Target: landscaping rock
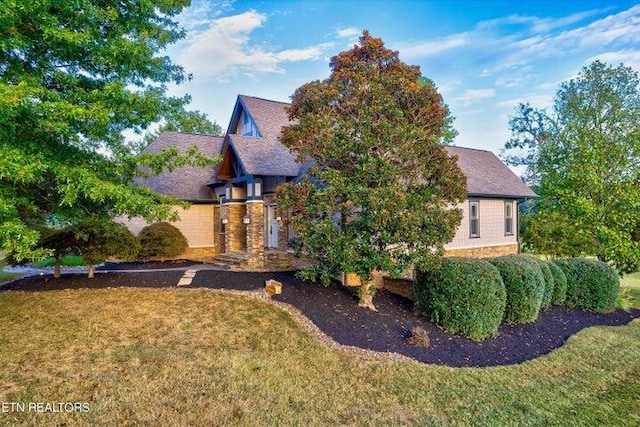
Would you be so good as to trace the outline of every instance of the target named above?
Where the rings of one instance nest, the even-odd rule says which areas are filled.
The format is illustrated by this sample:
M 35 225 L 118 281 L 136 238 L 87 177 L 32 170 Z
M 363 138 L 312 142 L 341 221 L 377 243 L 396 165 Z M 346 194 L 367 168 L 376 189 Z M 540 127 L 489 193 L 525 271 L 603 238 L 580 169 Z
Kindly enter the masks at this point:
M 282 292 L 282 283 L 272 279 L 265 281 L 265 291 L 271 295 L 276 294 L 281 294 Z

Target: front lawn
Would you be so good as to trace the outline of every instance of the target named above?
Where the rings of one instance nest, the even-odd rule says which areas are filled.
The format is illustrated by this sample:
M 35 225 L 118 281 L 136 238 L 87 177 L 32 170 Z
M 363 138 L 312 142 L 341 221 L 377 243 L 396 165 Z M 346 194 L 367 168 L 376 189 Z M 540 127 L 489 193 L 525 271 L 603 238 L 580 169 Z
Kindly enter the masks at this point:
M 624 275 L 621 281 L 621 287 L 628 289 L 628 291 L 633 300 L 632 302 L 634 307 L 640 308 L 640 272 Z
M 640 394 L 640 320 L 627 326 L 589 328 L 570 338 L 567 345 L 542 358 L 514 366 L 491 368 L 451 368 L 406 361 L 368 359 L 353 353 L 329 347 L 304 332 L 286 312 L 261 300 L 209 291 L 189 289 L 104 289 L 39 292 L 0 292 L 0 402 L 88 402 L 91 411 L 71 413 L 6 412 L 1 415 L 3 424 L 38 425 L 327 425 L 607 425 L 640 425 L 636 399 Z
M 0 284 L 16 279 L 22 276 L 21 274 L 15 273 L 10 273 L 2 271 L 2 267 L 6 266 L 6 262 L 4 260 L 5 255 L 4 254 L 0 252 Z

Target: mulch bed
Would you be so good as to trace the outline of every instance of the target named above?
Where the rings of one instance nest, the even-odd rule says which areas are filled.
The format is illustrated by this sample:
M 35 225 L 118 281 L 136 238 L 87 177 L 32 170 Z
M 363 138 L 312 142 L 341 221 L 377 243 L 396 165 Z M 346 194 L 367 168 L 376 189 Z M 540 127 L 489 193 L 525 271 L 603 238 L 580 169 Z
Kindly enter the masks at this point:
M 322 331 L 340 344 L 383 352 L 395 352 L 423 362 L 457 367 L 506 365 L 519 363 L 544 355 L 563 345 L 570 336 L 587 327 L 598 325 L 623 325 L 640 316 L 640 310 L 634 309 L 629 313 L 621 311 L 606 315 L 559 307 L 553 307 L 542 312 L 537 322 L 533 324 L 500 327 L 499 337 L 479 342 L 447 333 L 413 312 L 413 302 L 385 291 L 379 291 L 373 300 L 379 312 L 357 307 L 358 298 L 355 290 L 333 282 L 328 287 L 299 280 L 291 272 L 281 273 L 242 273 L 199 271 L 192 286 L 246 290 L 261 290 L 265 280 L 273 278 L 283 283 L 283 294 L 272 296 L 274 300 L 288 303 L 302 312 Z M 428 333 L 430 344 L 427 348 L 417 347 L 406 343 L 414 326 L 422 326 Z
M 479 342 L 448 334 L 415 313 L 411 301 L 381 290 L 374 299 L 378 312 L 357 307 L 357 293 L 334 282 L 327 287 L 297 279 L 293 272 L 275 273 L 242 273 L 225 271 L 199 270 L 189 287 L 202 287 L 251 291 L 262 289 L 266 279 L 274 279 L 283 283 L 283 294 L 273 296 L 274 300 L 287 303 L 297 308 L 327 335 L 340 344 L 383 352 L 395 352 L 423 362 L 459 367 L 466 366 L 489 366 L 515 364 L 541 356 L 563 345 L 570 336 L 587 327 L 598 325 L 623 325 L 640 316 L 640 310 L 634 309 L 629 313 L 621 311 L 605 315 L 560 307 L 553 307 L 542 312 L 537 322 L 533 324 L 501 327 L 499 337 Z M 25 277 L 0 287 L 0 291 L 9 290 L 37 291 L 63 289 L 119 287 L 123 286 L 148 287 L 175 287 L 183 272 L 179 271 L 154 272 L 152 268 L 147 273 L 123 273 L 119 272 L 97 273 L 95 278 L 90 280 L 84 275 L 69 274 L 54 280 L 51 275 Z M 431 344 L 426 348 L 409 345 L 406 340 L 415 326 L 421 326 L 427 331 Z
M 85 288 L 92 289 L 96 289 L 120 287 L 142 287 L 159 288 L 175 286 L 182 276 L 184 272 L 180 271 L 164 271 L 155 274 L 147 273 L 98 272 L 96 272 L 94 279 L 88 279 L 86 273 L 80 274 L 64 274 L 61 278 L 56 279 L 50 274 L 32 276 L 28 276 L 8 283 L 4 285 L 0 286 L 0 291 L 48 291 L 66 289 L 80 289 Z

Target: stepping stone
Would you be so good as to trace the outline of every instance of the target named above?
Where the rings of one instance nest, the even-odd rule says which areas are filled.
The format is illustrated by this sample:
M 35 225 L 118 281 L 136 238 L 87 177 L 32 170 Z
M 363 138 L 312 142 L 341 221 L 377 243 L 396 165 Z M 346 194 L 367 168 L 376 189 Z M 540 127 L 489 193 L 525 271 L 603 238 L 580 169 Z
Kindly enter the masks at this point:
M 178 286 L 186 286 L 191 284 L 192 280 L 192 278 L 190 277 L 184 277 L 180 279 L 177 285 Z

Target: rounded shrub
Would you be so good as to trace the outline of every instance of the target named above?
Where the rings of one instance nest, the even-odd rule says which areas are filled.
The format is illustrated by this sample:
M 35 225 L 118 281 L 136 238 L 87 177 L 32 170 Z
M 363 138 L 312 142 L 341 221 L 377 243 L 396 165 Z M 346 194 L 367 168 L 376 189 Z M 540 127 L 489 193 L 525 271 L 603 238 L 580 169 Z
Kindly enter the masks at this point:
M 606 313 L 614 311 L 619 292 L 619 278 L 614 268 L 604 262 L 595 259 L 577 258 L 569 258 L 556 261 L 558 265 L 562 270 L 567 278 L 567 285 L 565 305 L 571 308 L 580 308 L 601 313 Z
M 184 252 L 188 246 L 187 240 L 181 232 L 174 226 L 165 222 L 160 222 L 146 226 L 140 231 L 139 236 L 141 247 L 140 255 L 143 257 L 174 257 Z
M 552 261 L 550 259 L 547 263 L 553 277 L 554 283 L 554 287 L 552 299 L 552 305 L 563 305 L 566 299 L 567 281 L 566 277 L 564 273 L 560 267 Z
M 545 288 L 541 305 L 541 308 L 549 308 L 552 303 L 555 285 L 554 278 L 547 261 L 538 259 L 537 260 L 544 278 Z
M 415 305 L 427 314 L 433 322 L 441 326 L 450 333 L 463 335 L 475 340 L 481 340 L 487 337 L 497 335 L 499 326 L 504 315 L 506 296 L 505 287 L 497 269 L 487 261 L 467 258 L 444 258 L 439 266 L 423 271 L 416 271 L 415 292 L 417 300 Z
M 506 290 L 506 304 L 504 322 L 507 324 L 516 324 L 531 323 L 535 321 L 538 317 L 545 290 L 545 284 L 543 274 L 537 261 L 531 257 L 519 255 L 509 255 L 491 259 L 490 262 L 498 268 L 504 282 Z

